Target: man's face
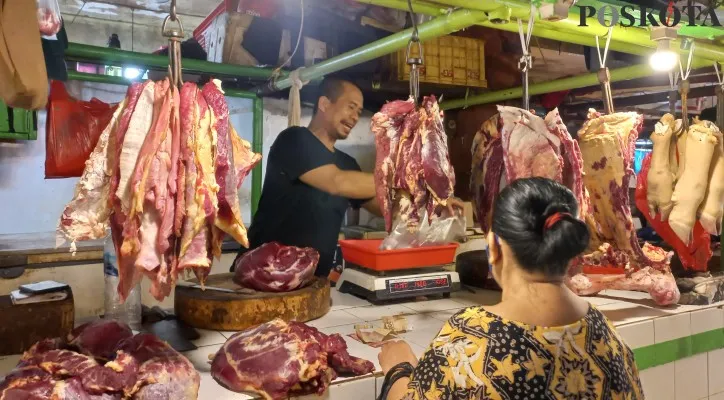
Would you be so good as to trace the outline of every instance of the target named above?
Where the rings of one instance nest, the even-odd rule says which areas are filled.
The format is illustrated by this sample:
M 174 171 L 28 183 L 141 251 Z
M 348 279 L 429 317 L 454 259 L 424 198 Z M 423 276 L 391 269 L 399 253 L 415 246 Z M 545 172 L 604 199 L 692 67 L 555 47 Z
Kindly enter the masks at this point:
M 342 94 L 333 102 L 330 100 L 326 109 L 324 112 L 329 131 L 335 134 L 337 140 L 342 140 L 347 138 L 359 119 L 363 105 L 363 96 L 360 90 L 356 87 L 348 83 L 343 83 L 344 89 Z

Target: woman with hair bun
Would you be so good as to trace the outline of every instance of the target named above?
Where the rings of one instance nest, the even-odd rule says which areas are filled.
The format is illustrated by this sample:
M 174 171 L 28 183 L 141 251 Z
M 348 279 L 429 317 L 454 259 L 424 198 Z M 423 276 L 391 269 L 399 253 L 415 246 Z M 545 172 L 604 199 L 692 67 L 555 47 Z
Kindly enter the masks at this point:
M 488 256 L 494 278 L 502 289 L 502 302 L 492 307 L 473 307 L 460 311 L 449 319 L 419 362 L 407 343 L 398 341 L 384 345 L 378 359 L 386 375 L 381 399 L 399 400 L 436 399 L 564 399 L 568 400 L 621 399 L 643 400 L 644 396 L 632 352 L 601 312 L 567 288 L 565 280 L 570 261 L 587 249 L 590 237 L 586 224 L 578 218 L 578 205 L 571 191 L 552 180 L 539 177 L 516 180 L 501 192 L 495 202 L 492 219 L 492 231 L 488 235 Z

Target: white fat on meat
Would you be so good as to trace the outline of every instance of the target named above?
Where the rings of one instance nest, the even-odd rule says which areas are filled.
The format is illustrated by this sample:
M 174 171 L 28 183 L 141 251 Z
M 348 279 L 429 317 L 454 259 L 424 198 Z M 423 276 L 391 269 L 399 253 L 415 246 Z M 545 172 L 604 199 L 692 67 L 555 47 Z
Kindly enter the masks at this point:
M 111 133 L 117 126 L 118 120 L 125 106 L 125 99 L 115 111 L 110 122 L 101 134 L 95 148 L 86 162 L 86 166 L 80 179 L 76 185 L 74 197 L 66 206 L 58 223 L 56 239 L 56 247 L 60 247 L 67 241 L 71 241 L 71 251 L 75 253 L 75 241 L 100 239 L 106 236 L 111 211 L 109 202 L 110 178 L 111 172 L 108 165 Z
M 119 161 L 120 173 L 120 178 L 118 188 L 116 194 L 121 201 L 123 211 L 127 214 L 131 206 L 132 194 L 130 188 L 131 178 L 134 172 L 139 153 L 147 134 L 151 128 L 153 117 L 153 106 L 155 91 L 155 84 L 146 85 L 139 98 L 125 135 Z

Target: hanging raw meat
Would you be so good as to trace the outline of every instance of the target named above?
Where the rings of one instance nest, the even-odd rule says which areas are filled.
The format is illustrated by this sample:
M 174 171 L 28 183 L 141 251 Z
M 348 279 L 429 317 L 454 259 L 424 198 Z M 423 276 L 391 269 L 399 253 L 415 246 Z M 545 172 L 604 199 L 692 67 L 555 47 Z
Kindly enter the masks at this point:
M 254 392 L 269 400 L 285 399 L 290 396 L 299 396 L 316 393 L 321 395 L 338 375 L 363 375 L 374 371 L 374 366 L 371 362 L 348 355 L 346 344 L 340 334 L 326 335 L 314 328 L 298 322 L 285 322 L 279 318 L 233 335 L 219 350 L 213 360 L 211 368 L 211 376 L 221 385 L 235 392 Z
M 202 282 L 208 274 L 214 257 L 220 257 L 224 234 L 228 233 L 244 246 L 248 246 L 245 228 L 241 219 L 238 192 L 243 180 L 262 157 L 252 152 L 250 144 L 240 138 L 229 122 L 227 105 L 218 81 L 208 82 L 201 91 L 194 83 L 186 83 L 180 92 L 166 80 L 132 85 L 90 157 L 72 200 L 66 207 L 58 227 L 59 236 L 70 241 L 72 250 L 77 240 L 101 239 L 110 225 L 119 266 L 119 295 L 123 300 L 144 275 L 152 280 L 151 293 L 159 301 L 170 294 L 181 270 L 192 268 Z
M 379 112 L 373 116 L 371 129 L 376 135 L 377 158 L 375 172 L 377 198 L 384 215 L 387 232 L 393 231 L 393 224 L 403 224 L 409 232 L 416 232 L 420 227 L 422 218 L 426 215 L 429 222 L 440 216 L 449 199 L 453 196 L 455 177 L 448 153 L 447 139 L 442 121 L 442 114 L 434 96 L 427 96 L 422 101 L 420 107 L 415 107 L 414 101 L 395 101 L 385 104 Z
M 66 338 L 47 339 L 37 343 L 24 353 L 14 370 L 9 373 L 0 384 L 0 399 L 6 400 L 19 399 L 82 399 L 95 400 L 128 399 L 149 400 L 164 399 L 197 400 L 201 376 L 186 358 L 153 335 L 147 334 L 133 335 L 129 327 L 115 321 L 99 320 L 78 327 Z
M 307 285 L 312 281 L 319 258 L 319 254 L 314 248 L 303 248 L 282 245 L 276 242 L 270 242 L 262 245 L 239 258 L 235 266 L 234 281 L 243 286 L 264 292 L 286 292 L 299 289 Z
M 568 282 L 570 287 L 579 294 L 595 294 L 606 288 L 647 291 L 658 304 L 670 304 L 678 301 L 679 293 L 669 269 L 670 254 L 655 246 L 645 245 L 642 250 L 635 233 L 629 205 L 628 186 L 633 173 L 633 148 L 641 126 L 641 117 L 634 113 L 620 113 L 604 116 L 592 111 L 580 132 L 578 142 L 572 138 L 555 109 L 542 118 L 519 108 L 498 106 L 499 113 L 484 123 L 474 140 L 471 188 L 475 202 L 474 210 L 484 231 L 490 230 L 494 197 L 508 183 L 521 177 L 541 176 L 556 180 L 571 189 L 580 206 L 580 218 L 588 224 L 591 235 L 591 245 L 586 255 L 574 260 Z M 612 270 L 618 275 L 598 275 Z

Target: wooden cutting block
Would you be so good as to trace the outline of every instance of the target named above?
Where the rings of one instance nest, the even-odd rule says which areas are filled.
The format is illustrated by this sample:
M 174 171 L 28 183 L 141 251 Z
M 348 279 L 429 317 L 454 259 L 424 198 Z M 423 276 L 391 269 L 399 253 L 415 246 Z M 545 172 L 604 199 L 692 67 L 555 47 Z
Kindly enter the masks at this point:
M 8 355 L 21 354 L 37 342 L 45 338 L 66 337 L 74 327 L 74 302 L 71 289 L 67 289 L 68 296 L 63 300 L 39 303 L 23 304 L 14 305 L 9 295 L 0 297 L 0 355 Z
M 288 321 L 306 322 L 323 316 L 330 310 L 330 286 L 326 279 L 316 278 L 311 285 L 297 291 L 278 293 L 257 292 L 242 287 L 233 282 L 233 273 L 209 275 L 205 284 L 205 290 L 193 285 L 199 282 L 195 279 L 175 287 L 175 313 L 178 319 L 196 328 L 203 329 L 229 331 L 239 331 L 279 318 Z

